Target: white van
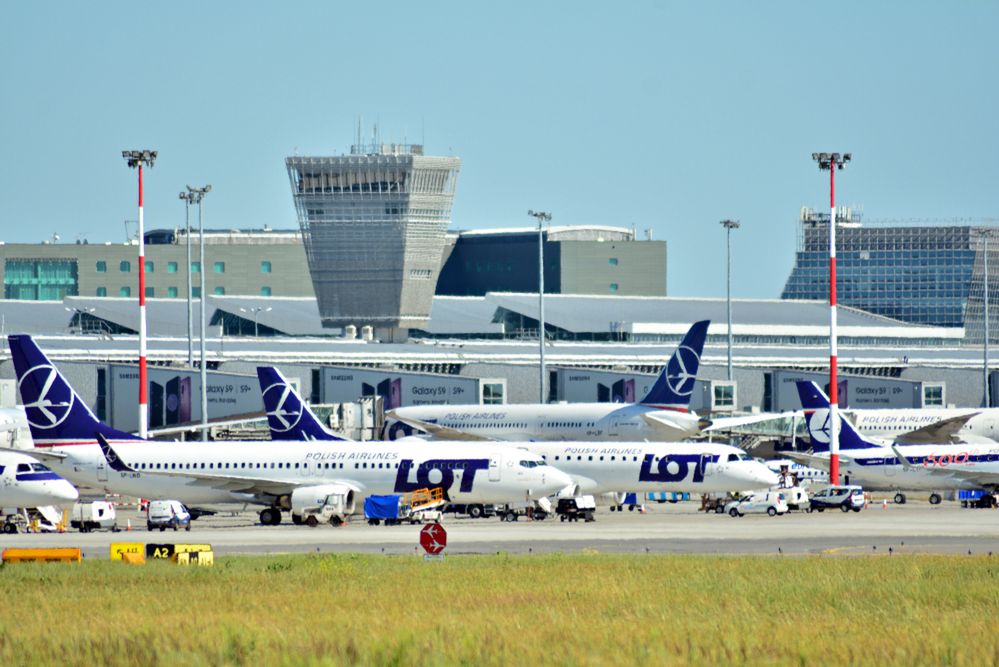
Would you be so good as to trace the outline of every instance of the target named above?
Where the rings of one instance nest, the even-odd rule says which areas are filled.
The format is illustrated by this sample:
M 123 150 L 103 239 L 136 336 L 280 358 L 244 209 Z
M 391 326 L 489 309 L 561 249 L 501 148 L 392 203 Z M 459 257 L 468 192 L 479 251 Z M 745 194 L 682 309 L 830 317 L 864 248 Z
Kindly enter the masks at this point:
M 189 510 L 178 500 L 151 500 L 147 506 L 147 527 L 150 532 L 157 528 L 161 531 L 171 528 L 176 531 L 181 527 L 190 532 L 191 515 Z
M 740 517 L 750 513 L 766 513 L 770 516 L 782 515 L 788 512 L 788 505 L 782 491 L 770 491 L 768 492 L 755 492 L 745 496 L 739 500 L 728 503 L 725 507 L 726 513 L 733 517 Z

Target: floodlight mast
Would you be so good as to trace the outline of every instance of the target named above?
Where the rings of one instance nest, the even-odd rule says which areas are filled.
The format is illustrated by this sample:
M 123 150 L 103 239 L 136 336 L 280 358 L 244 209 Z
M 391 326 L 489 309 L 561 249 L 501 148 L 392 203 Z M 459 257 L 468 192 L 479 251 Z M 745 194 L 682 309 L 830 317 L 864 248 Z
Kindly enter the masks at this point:
M 730 246 L 731 230 L 740 228 L 740 222 L 732 220 L 724 220 L 719 223 L 726 229 L 726 247 L 727 269 L 726 273 L 727 289 L 726 293 L 727 311 L 727 379 L 732 382 L 733 376 L 732 348 L 733 346 L 732 323 L 731 294 L 731 257 Z
M 539 362 L 539 403 L 543 404 L 547 403 L 545 352 L 545 328 L 544 305 L 544 276 L 543 223 L 551 221 L 552 217 L 549 212 L 536 212 L 530 209 L 527 214 L 536 218 L 538 222 L 539 279 L 539 347 L 540 351 Z
M 843 169 L 852 159 L 852 153 L 823 153 L 812 153 L 812 159 L 817 162 L 820 170 L 828 170 L 830 175 L 829 271 L 830 333 L 830 373 L 829 392 L 830 414 L 830 483 L 839 485 L 839 432 L 837 358 L 837 312 L 836 289 L 836 218 L 835 195 L 835 171 Z
M 192 203 L 198 204 L 199 224 L 199 260 L 200 350 L 200 360 L 201 408 L 201 435 L 203 441 L 208 439 L 207 373 L 206 356 L 206 297 L 205 274 L 205 250 L 203 208 L 203 197 L 212 190 L 211 184 L 198 188 L 187 185 L 187 191 Z
M 144 150 L 122 150 L 122 156 L 127 161 L 128 168 L 138 168 L 138 261 L 139 265 L 138 294 L 140 315 L 139 326 L 139 436 L 145 440 L 148 430 L 148 402 L 146 320 L 144 246 L 143 187 L 143 166 L 148 165 L 151 169 L 157 156 L 157 151 Z

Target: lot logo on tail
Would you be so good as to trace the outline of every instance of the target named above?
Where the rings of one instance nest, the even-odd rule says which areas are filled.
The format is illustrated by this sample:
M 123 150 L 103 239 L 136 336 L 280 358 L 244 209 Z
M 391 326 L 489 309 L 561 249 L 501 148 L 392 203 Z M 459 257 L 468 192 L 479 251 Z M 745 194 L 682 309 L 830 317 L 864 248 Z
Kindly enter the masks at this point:
M 829 444 L 831 440 L 831 411 L 827 409 L 821 409 L 813 412 L 808 418 L 808 428 L 811 438 L 815 441 L 824 444 Z
M 28 382 L 27 389 L 37 389 L 37 400 L 25 402 L 24 406 L 27 420 L 30 425 L 41 430 L 47 430 L 57 427 L 67 419 L 72 409 L 75 398 L 74 392 L 61 378 L 57 370 L 51 365 L 46 364 L 32 367 L 19 379 L 18 387 L 22 397 L 31 394 L 25 391 L 24 384 Z
M 700 355 L 690 347 L 681 344 L 671 358 L 667 366 L 666 377 L 670 389 L 679 396 L 690 396 L 694 389 L 696 374 L 700 360 Z
M 284 383 L 275 383 L 266 388 L 263 392 L 264 405 L 271 405 L 275 395 L 277 396 L 273 409 L 266 412 L 272 431 L 281 432 L 287 432 L 297 426 L 302 417 L 302 406 L 294 395 L 290 386 Z

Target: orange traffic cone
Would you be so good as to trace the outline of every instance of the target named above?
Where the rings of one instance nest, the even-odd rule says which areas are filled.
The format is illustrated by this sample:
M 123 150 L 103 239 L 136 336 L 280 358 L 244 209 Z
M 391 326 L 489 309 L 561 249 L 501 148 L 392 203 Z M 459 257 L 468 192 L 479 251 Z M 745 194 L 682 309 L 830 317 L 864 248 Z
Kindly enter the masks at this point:
M 132 529 L 131 520 L 129 519 L 127 519 L 126 531 L 131 531 Z

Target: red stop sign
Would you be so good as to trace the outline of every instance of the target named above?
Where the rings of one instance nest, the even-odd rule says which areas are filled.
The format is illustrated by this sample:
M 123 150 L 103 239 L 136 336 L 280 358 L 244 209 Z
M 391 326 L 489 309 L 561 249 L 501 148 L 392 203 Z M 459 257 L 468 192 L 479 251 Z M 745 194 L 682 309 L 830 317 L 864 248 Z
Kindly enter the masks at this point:
M 420 536 L 420 544 L 428 554 L 433 555 L 439 554 L 443 551 L 447 544 L 447 533 L 440 523 L 435 522 L 426 525 L 421 529 Z

